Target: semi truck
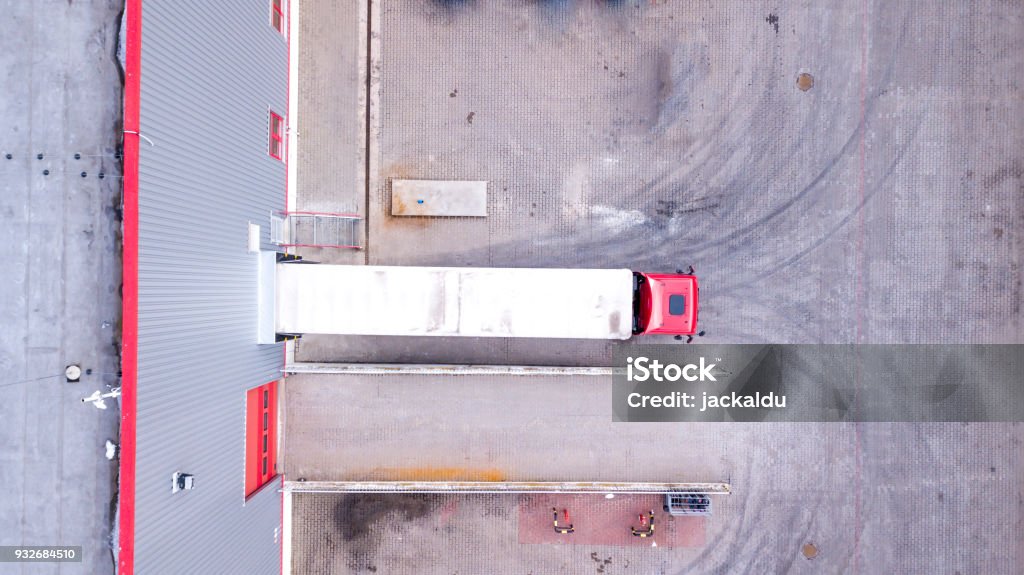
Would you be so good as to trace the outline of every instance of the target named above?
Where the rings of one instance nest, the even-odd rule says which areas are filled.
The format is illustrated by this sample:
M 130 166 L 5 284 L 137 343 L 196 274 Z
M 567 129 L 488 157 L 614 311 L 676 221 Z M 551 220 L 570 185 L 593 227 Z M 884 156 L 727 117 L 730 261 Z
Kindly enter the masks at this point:
M 627 269 L 573 269 L 430 267 L 337 265 L 261 261 L 261 340 L 311 334 L 616 339 L 620 340 L 643 334 L 691 335 L 696 332 L 698 305 L 698 285 L 696 275 L 633 272 Z

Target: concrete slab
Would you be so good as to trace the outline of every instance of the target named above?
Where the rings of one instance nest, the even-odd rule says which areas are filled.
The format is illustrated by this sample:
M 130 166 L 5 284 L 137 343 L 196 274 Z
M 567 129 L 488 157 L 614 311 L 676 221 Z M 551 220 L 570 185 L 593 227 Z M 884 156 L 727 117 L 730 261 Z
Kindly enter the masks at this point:
M 302 0 L 299 21 L 298 121 L 292 128 L 297 130 L 297 164 L 290 167 L 296 171 L 296 204 L 288 207 L 292 211 L 353 213 L 365 216 L 366 182 L 366 111 L 368 9 L 366 0 Z M 334 249 L 301 249 L 297 250 L 313 260 L 331 263 L 365 264 L 365 254 L 358 250 Z M 360 228 L 358 245 L 365 245 L 364 230 Z
M 370 93 L 380 95 L 370 113 L 370 198 L 368 259 L 377 264 L 584 267 L 620 266 L 666 272 L 694 263 L 702 283 L 701 323 L 709 342 L 1024 342 L 1021 314 L 1021 202 L 1024 105 L 1012 81 L 1024 67 L 1024 59 L 1008 48 L 1020 42 L 1021 7 L 993 1 L 959 8 L 959 26 L 944 28 L 949 13 L 930 3 L 839 5 L 781 9 L 764 2 L 586 4 L 420 3 L 391 0 L 375 7 Z M 318 337 L 300 347 L 299 360 L 493 362 L 574 364 L 564 357 L 579 354 L 591 365 L 608 365 L 609 345 L 569 340 L 535 349 L 511 343 L 416 339 L 363 341 Z M 391 217 L 388 178 L 488 179 L 491 193 L 488 219 L 449 221 Z M 969 276 L 972 290 L 947 290 Z M 814 76 L 813 86 L 803 91 L 802 73 Z
M 461 573 L 571 574 L 672 573 L 702 553 L 705 549 L 661 546 L 652 549 L 650 540 L 644 545 L 606 545 L 593 541 L 577 544 L 539 544 L 520 542 L 519 516 L 526 497 L 508 496 L 383 496 L 374 494 L 361 496 L 311 495 L 296 496 L 294 510 L 296 538 L 304 542 L 294 550 L 291 572 L 321 574 L 421 573 L 426 575 Z M 627 499 L 618 499 L 607 505 L 620 513 L 620 518 L 632 515 L 633 507 Z M 551 516 L 548 508 L 537 520 L 546 520 L 549 531 Z M 621 525 L 608 525 L 609 529 L 618 532 Z
M 484 338 L 358 336 L 329 336 L 307 335 L 296 343 L 296 360 L 307 362 L 362 362 L 417 363 L 536 365 L 561 366 L 612 366 L 614 340 L 571 340 Z
M 544 375 L 586 376 L 591 375 L 612 375 L 612 368 L 592 367 L 479 365 L 427 364 L 381 364 L 359 363 L 355 364 L 337 363 L 300 363 L 294 362 L 287 365 L 287 374 L 305 373 L 310 374 L 363 374 L 378 375 L 382 374 L 447 375 L 494 375 L 498 374 L 526 376 Z
M 667 272 L 693 263 L 702 279 L 702 322 L 711 342 L 1021 342 L 1023 106 L 1016 80 L 1023 72 L 1021 6 L 993 0 L 976 3 L 832 3 L 782 6 L 763 1 L 614 3 L 423 2 L 388 0 L 370 5 L 368 259 L 374 264 L 583 267 L 624 267 Z M 555 414 L 554 404 L 569 403 L 562 390 L 534 398 L 530 385 L 503 390 L 400 385 L 399 381 L 361 376 L 332 399 L 315 391 L 297 416 L 316 419 L 296 440 L 307 472 L 346 475 L 435 474 L 491 475 L 576 470 L 600 476 L 662 475 L 699 465 L 725 472 L 735 489 L 708 522 L 706 548 L 651 549 L 519 544 L 513 498 L 300 497 L 296 505 L 296 564 L 307 573 L 570 573 L 791 572 L 1014 572 L 1024 559 L 1017 534 L 1021 470 L 1021 426 L 1010 424 L 661 426 L 642 438 L 605 429 L 600 389 L 576 412 Z M 613 343 L 484 341 L 473 339 L 308 337 L 299 342 L 299 360 L 607 366 Z M 388 178 L 487 179 L 491 192 L 488 219 L 458 220 L 391 217 Z M 677 468 L 637 469 L 660 450 L 680 454 L 687 447 Z M 800 554 L 806 542 L 820 550 L 812 561 Z M 561 450 L 545 434 L 569 434 Z
M 371 70 L 379 70 L 379 121 L 371 126 L 379 169 L 371 173 L 368 256 L 375 264 L 585 267 L 621 266 L 647 271 L 670 271 L 693 263 L 702 279 L 702 321 L 711 338 L 720 342 L 1024 342 L 1020 306 L 1021 199 L 1024 107 L 1014 80 L 1024 68 L 1024 57 L 1011 48 L 1021 42 L 1021 6 L 993 1 L 949 7 L 927 2 L 800 5 L 781 8 L 769 2 L 654 3 L 428 3 L 386 0 L 372 24 L 382 48 L 372 55 Z M 392 218 L 388 178 L 487 179 L 491 197 L 486 221 Z M 971 277 L 972 290 L 948 290 L 963 277 Z M 815 79 L 805 92 L 797 80 L 805 72 Z
M 1024 470 L 1024 427 L 1019 424 L 611 424 L 610 392 L 600 376 L 573 380 L 554 377 L 468 376 L 430 378 L 425 376 L 299 375 L 287 378 L 284 446 L 288 478 L 490 480 L 512 479 L 689 480 L 720 478 L 732 484 L 732 494 L 714 498 L 714 515 L 707 520 L 704 546 L 666 548 L 536 544 L 523 538 L 518 509 L 524 499 L 508 495 L 412 496 L 365 494 L 344 496 L 295 494 L 294 558 L 302 573 L 368 573 L 371 567 L 394 573 L 593 573 L 592 551 L 614 560 L 608 573 L 757 572 L 1013 572 L 1024 556 L 1016 527 L 1023 511 L 1015 504 Z M 600 514 L 605 497 L 573 503 L 572 515 Z M 799 554 L 804 543 L 815 543 L 820 555 L 808 561 Z
M 0 99 L 0 112 L 6 120 L 0 128 L 0 240 L 4 256 L 7 284 L 0 294 L 0 371 L 0 415 L 6 438 L 0 445 L 0 481 L 5 489 L 0 501 L 0 545 L 82 545 L 83 563 L 5 564 L 5 573 L 113 573 L 110 538 L 117 462 L 105 459 L 105 441 L 117 442 L 118 412 L 115 401 L 104 412 L 79 401 L 95 391 L 118 385 L 119 362 L 120 274 L 119 222 L 120 162 L 118 156 L 121 86 L 115 55 L 121 1 L 75 3 L 48 1 L 6 3 L 0 78 L 4 78 L 5 97 Z M 79 364 L 84 372 L 79 383 L 66 383 L 63 373 L 67 364 Z
M 429 473 L 415 472 L 406 475 L 417 476 L 431 475 L 428 479 L 393 481 L 333 481 L 287 480 L 283 482 L 283 491 L 289 493 L 358 493 L 431 494 L 491 494 L 495 493 L 508 494 L 607 494 L 655 494 L 662 495 L 669 492 L 682 492 L 706 495 L 727 495 L 731 492 L 729 484 L 720 482 L 686 482 L 662 483 L 640 482 L 606 482 L 578 481 L 554 482 L 486 480 L 474 481 L 450 480 L 462 476 L 463 469 L 457 468 L 433 468 Z
M 692 451 L 693 442 L 718 442 L 716 426 L 666 426 L 659 424 L 614 424 L 611 419 L 611 377 L 484 375 L 439 376 L 415 375 L 344 375 L 300 374 L 287 378 L 284 423 L 285 472 L 290 479 L 353 481 L 379 480 L 594 481 L 709 482 L 726 480 L 730 470 L 721 464 L 721 456 Z M 648 450 L 654 437 L 664 439 L 657 450 Z
M 487 181 L 402 180 L 396 179 L 391 181 L 391 216 L 462 216 L 483 217 L 487 216 Z

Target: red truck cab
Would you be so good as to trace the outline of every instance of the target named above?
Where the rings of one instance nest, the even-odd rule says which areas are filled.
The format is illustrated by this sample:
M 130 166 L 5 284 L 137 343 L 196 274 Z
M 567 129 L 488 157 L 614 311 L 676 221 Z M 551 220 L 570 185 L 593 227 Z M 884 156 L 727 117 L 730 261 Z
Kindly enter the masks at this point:
M 634 272 L 634 311 L 633 334 L 691 335 L 696 332 L 698 306 L 698 285 L 696 276 L 677 274 L 653 274 Z

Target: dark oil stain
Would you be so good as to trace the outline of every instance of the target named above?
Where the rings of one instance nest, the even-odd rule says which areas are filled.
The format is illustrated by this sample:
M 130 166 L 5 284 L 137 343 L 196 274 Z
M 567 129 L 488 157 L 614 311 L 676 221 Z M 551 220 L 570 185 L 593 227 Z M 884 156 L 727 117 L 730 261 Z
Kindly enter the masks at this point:
M 457 96 L 459 90 L 455 89 L 451 92 L 450 91 L 449 97 L 453 98 Z
M 598 564 L 596 571 L 597 573 L 601 574 L 605 573 L 606 568 L 612 563 L 612 559 L 610 556 L 603 559 L 598 556 L 597 552 L 591 552 L 590 557 L 594 562 Z M 627 561 L 626 567 L 628 567 L 628 563 Z
M 771 13 L 767 16 L 766 20 L 769 24 L 773 26 L 776 34 L 778 34 L 779 30 L 779 17 L 775 14 Z
M 437 503 L 436 498 L 422 495 L 369 494 L 345 495 L 335 506 L 334 520 L 336 528 L 346 542 L 366 537 L 374 523 L 391 513 L 400 513 L 404 520 L 409 521 L 421 518 L 431 512 Z
M 1020 312 L 1021 305 L 1022 281 L 1018 278 L 1014 284 L 1012 301 L 1013 301 L 1012 311 L 1015 315 Z M 1016 271 L 1017 265 L 1011 264 L 1011 270 Z
M 466 119 L 469 125 L 470 124 L 471 125 L 475 116 L 475 111 L 471 111 L 468 115 Z
M 657 200 L 658 206 L 655 211 L 657 215 L 669 218 L 673 218 L 685 214 L 712 211 L 720 205 L 716 203 L 702 202 L 702 198 L 694 201 L 684 203 L 673 200 Z
M 502 499 L 497 503 L 484 506 L 482 510 L 482 516 L 490 518 L 494 518 L 498 520 L 508 520 L 510 508 L 505 504 L 501 503 Z
M 996 227 L 998 228 L 994 228 L 993 232 L 997 240 L 1002 239 L 1002 238 L 1004 234 L 1004 230 L 1001 228 Z
M 997 187 L 1005 181 L 1009 179 L 1016 179 L 1020 180 L 1024 174 L 1024 169 L 1021 165 L 1012 164 L 1004 166 L 998 169 L 992 174 L 983 180 L 983 186 L 988 189 L 992 189 Z

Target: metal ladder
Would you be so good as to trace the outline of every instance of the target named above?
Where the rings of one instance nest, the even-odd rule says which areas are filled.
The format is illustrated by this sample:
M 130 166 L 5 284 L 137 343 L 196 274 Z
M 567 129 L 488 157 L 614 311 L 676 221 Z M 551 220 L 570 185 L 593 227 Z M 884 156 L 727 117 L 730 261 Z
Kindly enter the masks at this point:
M 362 249 L 360 227 L 363 218 L 357 214 L 347 213 L 297 211 L 295 212 L 279 212 L 271 215 L 271 241 L 281 247 L 327 248 L 348 249 Z

